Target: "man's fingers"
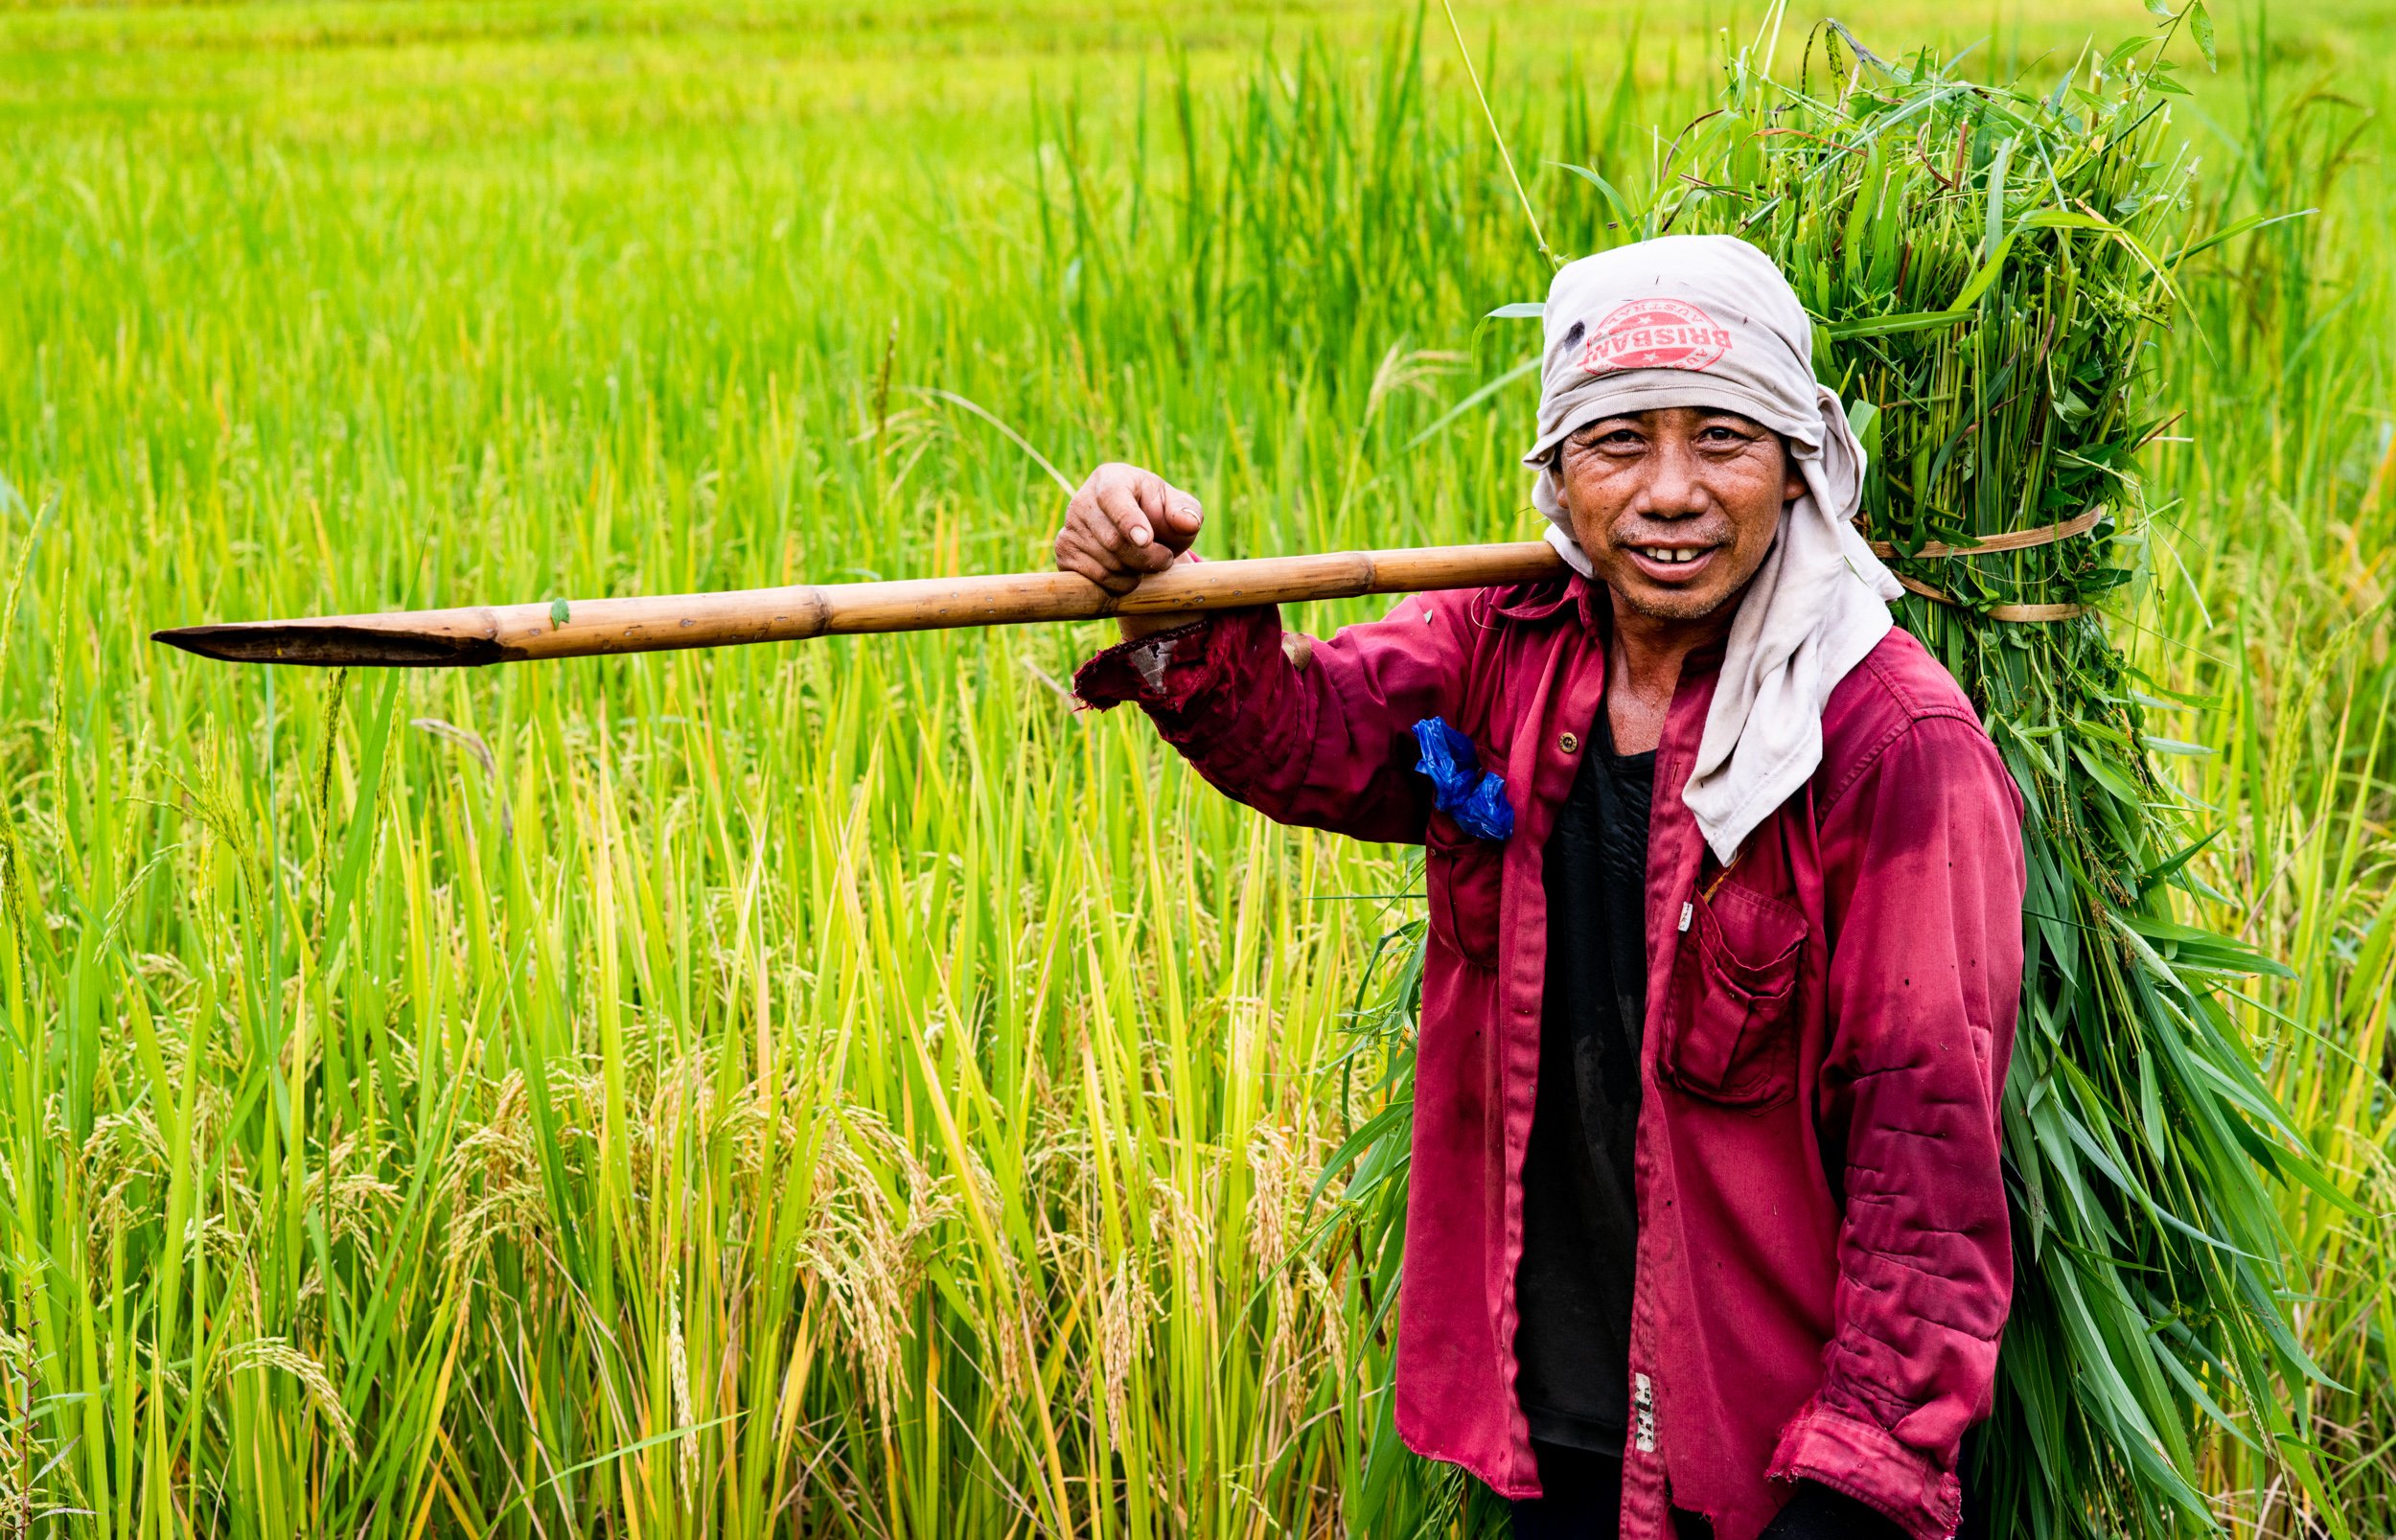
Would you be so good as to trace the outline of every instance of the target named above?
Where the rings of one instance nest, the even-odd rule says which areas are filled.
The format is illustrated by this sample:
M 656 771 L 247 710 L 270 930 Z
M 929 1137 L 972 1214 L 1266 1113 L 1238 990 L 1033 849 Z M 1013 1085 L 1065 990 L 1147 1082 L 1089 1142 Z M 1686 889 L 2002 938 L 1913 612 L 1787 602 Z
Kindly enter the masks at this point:
M 1158 571 L 1170 564 L 1175 550 L 1159 540 L 1148 511 L 1142 507 L 1139 488 L 1132 484 L 1118 484 L 1102 491 L 1098 500 L 1100 517 L 1094 522 L 1108 536 L 1110 546 L 1128 568 L 1140 572 Z
M 1138 586 L 1141 574 L 1125 570 L 1112 554 L 1102 556 L 1092 552 L 1085 544 L 1060 540 L 1056 553 L 1057 563 L 1061 569 L 1078 574 L 1112 593 L 1126 593 Z
M 1130 555 L 1106 544 L 1101 533 L 1104 520 L 1073 520 L 1059 535 L 1055 549 L 1057 563 L 1064 570 L 1075 572 L 1114 593 L 1127 592 L 1138 585 L 1144 572 L 1130 563 Z
M 1203 511 L 1196 497 L 1160 479 L 1156 528 L 1161 540 L 1178 551 L 1186 549 L 1194 540 L 1203 520 Z
M 1115 593 L 1129 592 L 1143 576 L 1165 569 L 1194 542 L 1202 517 L 1197 499 L 1148 471 L 1130 465 L 1116 463 L 1098 467 L 1072 496 L 1052 548 L 1058 568 L 1078 573 Z
M 1071 526 L 1087 551 L 1110 569 L 1134 575 L 1160 569 L 1171 560 L 1171 552 L 1159 544 L 1138 542 L 1117 517 L 1101 511 Z
M 1148 511 L 1142 506 L 1141 488 L 1138 479 L 1125 478 L 1101 488 L 1096 501 L 1099 513 L 1112 524 L 1117 548 L 1127 550 L 1144 548 L 1153 541 L 1154 527 Z
M 1068 517 L 1067 530 L 1092 553 L 1111 566 L 1123 564 L 1137 549 L 1118 514 L 1106 508 L 1099 498 L 1094 497 L 1087 507 L 1077 507 Z
M 1142 472 L 1139 490 L 1140 506 L 1156 540 L 1177 553 L 1187 548 L 1195 538 L 1202 517 L 1197 498 L 1159 477 Z
M 1163 478 L 1143 471 L 1135 479 L 1134 490 L 1138 505 L 1152 534 L 1165 528 L 1168 496 L 1172 491 Z

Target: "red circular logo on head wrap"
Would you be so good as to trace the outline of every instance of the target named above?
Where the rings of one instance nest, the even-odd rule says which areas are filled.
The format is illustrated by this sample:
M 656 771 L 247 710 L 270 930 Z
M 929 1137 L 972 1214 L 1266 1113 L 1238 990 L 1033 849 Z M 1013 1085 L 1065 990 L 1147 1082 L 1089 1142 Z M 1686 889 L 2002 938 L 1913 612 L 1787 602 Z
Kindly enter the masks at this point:
M 1592 375 L 1625 369 L 1661 368 L 1705 370 L 1732 348 L 1732 336 L 1699 308 L 1684 302 L 1660 297 L 1633 301 L 1617 308 L 1591 331 L 1581 352 L 1581 368 Z

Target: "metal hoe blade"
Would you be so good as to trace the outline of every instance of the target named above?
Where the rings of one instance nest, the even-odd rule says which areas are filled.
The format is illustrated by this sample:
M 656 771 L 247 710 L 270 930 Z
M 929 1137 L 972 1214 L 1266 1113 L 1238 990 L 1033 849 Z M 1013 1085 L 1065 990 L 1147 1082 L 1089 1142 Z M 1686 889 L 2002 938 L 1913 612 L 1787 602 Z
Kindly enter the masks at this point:
M 391 667 L 423 668 L 475 667 L 509 660 L 510 651 L 489 638 L 299 622 L 267 622 L 193 626 L 152 632 L 151 639 L 208 658 L 240 663 L 265 663 L 322 667 Z

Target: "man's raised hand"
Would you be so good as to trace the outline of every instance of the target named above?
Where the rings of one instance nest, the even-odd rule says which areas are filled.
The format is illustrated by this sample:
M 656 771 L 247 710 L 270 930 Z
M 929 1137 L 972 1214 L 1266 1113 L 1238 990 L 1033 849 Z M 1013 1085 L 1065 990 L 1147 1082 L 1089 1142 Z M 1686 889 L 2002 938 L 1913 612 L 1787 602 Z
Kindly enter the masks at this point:
M 1198 499 L 1142 468 L 1110 462 L 1095 469 L 1071 499 L 1053 546 L 1058 568 L 1078 573 L 1116 595 L 1130 592 L 1144 576 L 1169 568 L 1195 541 L 1204 517 Z

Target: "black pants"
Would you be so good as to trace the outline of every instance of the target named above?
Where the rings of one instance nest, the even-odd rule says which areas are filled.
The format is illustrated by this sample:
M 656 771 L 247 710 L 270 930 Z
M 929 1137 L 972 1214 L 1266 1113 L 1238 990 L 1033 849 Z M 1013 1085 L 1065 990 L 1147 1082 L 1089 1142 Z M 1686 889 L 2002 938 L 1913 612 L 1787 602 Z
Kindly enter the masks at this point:
M 1533 1441 L 1543 1496 L 1511 1504 L 1513 1540 L 1618 1540 L 1622 1472 L 1620 1458 Z M 1810 1483 L 1799 1483 L 1793 1498 L 1765 1533 L 1790 1540 L 1902 1540 L 1902 1530 L 1889 1519 L 1853 1499 Z M 1676 1508 L 1670 1514 L 1675 1540 L 1713 1540 L 1712 1525 L 1704 1516 Z M 1961 1534 L 1964 1540 L 1986 1540 L 1986 1517 L 1968 1502 Z
M 1511 1503 L 1511 1529 L 1514 1540 L 1618 1540 L 1623 1468 L 1620 1458 L 1533 1441 L 1543 1496 Z M 1675 1509 L 1672 1516 L 1677 1540 L 1712 1540 L 1712 1526 L 1704 1517 Z

